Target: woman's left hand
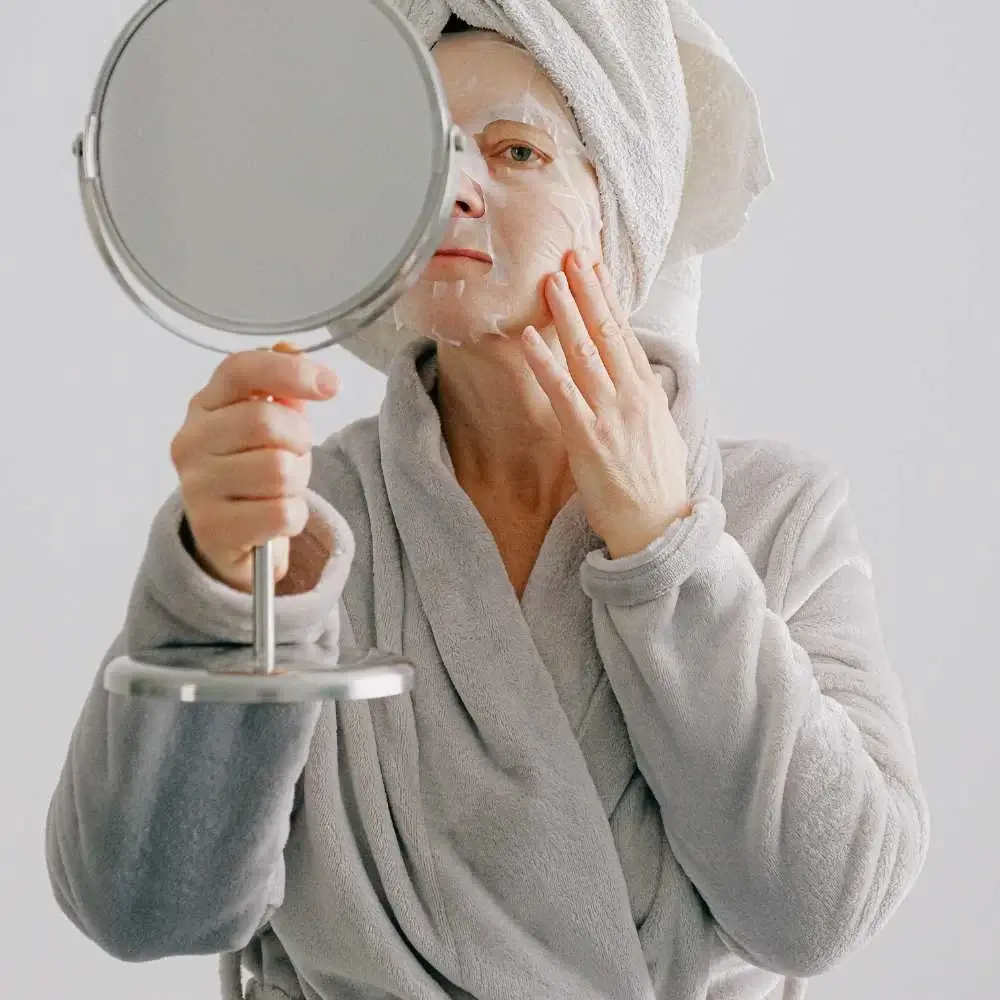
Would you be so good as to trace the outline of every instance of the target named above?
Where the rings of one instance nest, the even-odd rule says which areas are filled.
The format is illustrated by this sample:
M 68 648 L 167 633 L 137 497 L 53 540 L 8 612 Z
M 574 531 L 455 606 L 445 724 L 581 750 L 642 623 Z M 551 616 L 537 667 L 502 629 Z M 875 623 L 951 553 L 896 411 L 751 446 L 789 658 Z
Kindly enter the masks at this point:
M 549 276 L 544 290 L 569 370 L 558 363 L 547 343 L 531 326 L 524 331 L 522 342 L 528 363 L 550 401 L 561 426 L 572 473 L 590 526 L 604 541 L 612 559 L 640 552 L 664 532 L 673 521 L 691 514 L 686 478 L 687 447 L 670 413 L 668 397 L 622 311 L 603 265 L 569 254 L 565 271 Z

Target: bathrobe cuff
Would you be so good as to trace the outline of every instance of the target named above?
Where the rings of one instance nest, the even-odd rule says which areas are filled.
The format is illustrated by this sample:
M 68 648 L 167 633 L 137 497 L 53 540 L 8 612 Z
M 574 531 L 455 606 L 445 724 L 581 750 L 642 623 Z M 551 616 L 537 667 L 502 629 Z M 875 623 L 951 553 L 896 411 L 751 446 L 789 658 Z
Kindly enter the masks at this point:
M 606 547 L 588 553 L 580 569 L 581 585 L 586 594 L 606 605 L 629 607 L 656 600 L 681 586 L 698 566 L 715 550 L 725 530 L 726 512 L 722 502 L 713 496 L 692 499 L 692 514 L 674 522 L 642 551 L 617 559 L 610 558 Z
M 181 528 L 184 512 L 179 489 L 170 496 L 154 517 L 140 576 L 145 580 L 152 598 L 185 628 L 221 643 L 247 644 L 253 641 L 253 595 L 235 590 L 206 573 L 183 545 Z M 340 513 L 311 489 L 306 496 L 311 515 L 306 531 L 316 534 L 314 551 L 327 550 L 329 554 L 315 586 L 308 591 L 275 598 L 276 641 L 280 644 L 315 643 L 328 628 L 347 580 L 354 553 L 354 540 L 347 522 Z

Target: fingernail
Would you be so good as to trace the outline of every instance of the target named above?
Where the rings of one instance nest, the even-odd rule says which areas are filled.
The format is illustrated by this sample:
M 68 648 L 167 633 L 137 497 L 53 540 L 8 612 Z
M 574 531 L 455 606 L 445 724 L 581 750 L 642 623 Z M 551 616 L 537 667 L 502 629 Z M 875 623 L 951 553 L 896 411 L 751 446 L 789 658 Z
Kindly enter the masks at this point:
M 326 370 L 322 370 L 316 374 L 315 384 L 317 391 L 323 395 L 328 396 L 333 394 L 337 387 L 337 381 L 336 376 L 330 371 Z
M 561 271 L 555 273 L 555 282 L 560 289 L 564 291 L 568 291 L 568 281 L 565 273 Z
M 569 253 L 569 266 L 578 271 L 582 270 L 583 267 L 581 254 L 578 251 L 574 250 Z

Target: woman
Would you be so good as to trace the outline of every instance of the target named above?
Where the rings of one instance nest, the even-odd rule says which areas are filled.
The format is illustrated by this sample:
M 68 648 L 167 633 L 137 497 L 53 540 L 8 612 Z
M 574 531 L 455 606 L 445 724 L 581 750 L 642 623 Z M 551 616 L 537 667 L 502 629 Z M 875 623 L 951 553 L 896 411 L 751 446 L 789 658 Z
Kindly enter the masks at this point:
M 601 256 L 613 242 L 599 180 L 566 99 L 527 51 L 489 32 L 455 32 L 433 50 L 455 121 L 477 139 L 481 159 L 469 163 L 444 249 L 397 311 L 398 332 L 425 331 L 397 349 L 381 414 L 349 426 L 311 453 L 304 402 L 330 396 L 312 380 L 329 369 L 283 352 L 231 356 L 196 397 L 172 448 L 182 487 L 158 514 L 122 632 L 109 652 L 170 642 L 248 641 L 251 546 L 278 532 L 279 641 L 372 645 L 402 651 L 419 666 L 413 693 L 385 701 L 295 706 L 176 705 L 111 698 L 94 682 L 49 813 L 48 858 L 55 894 L 70 920 L 108 952 L 128 961 L 225 951 L 228 995 L 239 995 L 234 969 L 242 959 L 255 975 L 249 997 L 319 1000 L 759 998 L 828 968 L 877 933 L 908 892 L 926 854 L 928 819 L 899 688 L 882 650 L 867 557 L 858 542 L 842 479 L 820 462 L 769 441 L 719 442 L 712 435 L 697 363 L 677 342 L 635 331 Z M 285 406 L 250 398 L 271 393 Z

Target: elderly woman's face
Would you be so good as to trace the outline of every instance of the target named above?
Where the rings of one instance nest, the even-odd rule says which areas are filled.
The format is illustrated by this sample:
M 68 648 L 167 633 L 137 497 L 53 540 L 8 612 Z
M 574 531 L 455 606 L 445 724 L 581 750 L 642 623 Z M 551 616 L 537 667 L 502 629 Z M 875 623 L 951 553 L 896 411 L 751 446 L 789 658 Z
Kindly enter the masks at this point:
M 528 323 L 542 329 L 552 321 L 542 293 L 545 276 L 561 268 L 570 249 L 600 250 L 600 205 L 593 167 L 587 161 L 570 112 L 561 95 L 530 55 L 491 33 L 471 32 L 446 37 L 433 49 L 453 120 L 475 143 L 474 155 L 463 161 L 462 178 L 449 229 L 440 248 L 417 283 L 396 306 L 396 321 L 452 345 L 474 342 L 488 336 L 518 337 Z M 447 253 L 447 251 L 474 251 L 481 259 Z

